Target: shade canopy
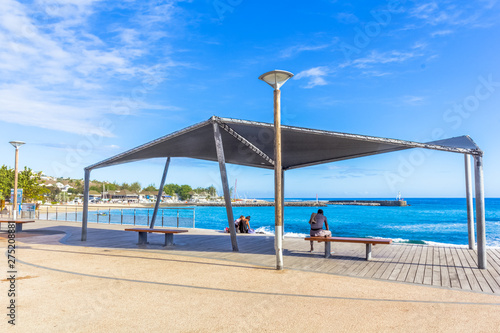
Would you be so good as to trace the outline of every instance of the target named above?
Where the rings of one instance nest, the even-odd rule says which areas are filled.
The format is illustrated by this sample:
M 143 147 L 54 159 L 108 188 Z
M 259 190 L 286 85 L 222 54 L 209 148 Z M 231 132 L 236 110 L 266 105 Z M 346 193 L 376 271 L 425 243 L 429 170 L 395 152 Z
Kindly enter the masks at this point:
M 162 157 L 182 157 L 213 161 L 217 161 L 217 157 L 214 136 L 214 123 L 219 125 L 222 138 L 226 163 L 272 169 L 274 165 L 274 128 L 273 124 L 212 116 L 208 120 L 162 137 L 87 167 L 86 169 L 90 170 L 129 162 Z M 422 148 L 482 156 L 482 152 L 469 136 L 464 136 L 425 143 L 369 136 L 327 131 L 289 126 L 282 126 L 282 165 L 284 170 L 378 154 L 396 151 L 411 148 Z

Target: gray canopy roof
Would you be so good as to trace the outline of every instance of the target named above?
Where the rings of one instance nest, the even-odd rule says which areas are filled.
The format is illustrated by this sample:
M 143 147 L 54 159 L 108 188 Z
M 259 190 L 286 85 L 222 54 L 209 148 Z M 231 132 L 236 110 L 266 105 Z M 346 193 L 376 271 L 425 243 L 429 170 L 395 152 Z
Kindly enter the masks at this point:
M 274 163 L 274 128 L 273 124 L 226 118 L 221 118 L 214 116 L 208 120 L 162 137 L 87 167 L 88 170 L 135 161 L 153 158 L 168 157 L 185 157 L 213 161 L 217 161 L 217 157 L 214 136 L 214 126 L 219 125 L 223 144 L 226 163 L 273 169 Z M 288 126 L 282 126 L 282 165 L 284 170 L 378 154 L 412 148 L 423 148 L 475 155 L 482 155 L 482 152 L 469 136 L 464 136 L 424 143 L 311 129 Z

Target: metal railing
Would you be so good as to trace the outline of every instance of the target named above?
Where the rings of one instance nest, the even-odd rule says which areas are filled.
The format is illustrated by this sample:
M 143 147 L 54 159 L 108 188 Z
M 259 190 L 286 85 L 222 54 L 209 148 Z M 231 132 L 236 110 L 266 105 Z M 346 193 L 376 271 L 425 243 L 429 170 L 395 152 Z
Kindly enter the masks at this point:
M 152 213 L 155 209 L 145 208 L 111 209 L 112 208 L 102 209 L 89 210 L 88 215 L 88 222 L 104 223 L 111 224 L 140 225 L 149 225 L 151 221 Z M 168 207 L 164 208 L 159 208 L 155 224 L 156 226 L 183 227 L 195 228 L 195 208 L 175 208 Z M 24 212 L 27 213 L 33 213 L 33 215 L 21 217 L 51 220 L 56 220 L 82 222 L 83 209 L 80 207 L 75 207 L 73 211 L 67 207 L 54 207 L 55 211 L 46 207 L 41 207 L 35 212 Z

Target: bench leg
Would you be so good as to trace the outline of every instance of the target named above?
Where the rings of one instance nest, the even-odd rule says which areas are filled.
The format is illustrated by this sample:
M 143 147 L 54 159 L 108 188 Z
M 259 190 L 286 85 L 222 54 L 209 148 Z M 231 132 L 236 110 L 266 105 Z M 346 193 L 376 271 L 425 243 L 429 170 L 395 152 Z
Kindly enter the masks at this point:
M 366 244 L 366 260 L 370 260 L 372 257 L 372 244 L 370 243 L 368 244 Z
M 173 234 L 167 234 L 166 232 L 165 237 L 165 246 L 169 246 L 174 245 L 173 238 Z
M 145 232 L 138 232 L 138 245 L 143 245 L 148 244 L 147 239 L 147 233 Z
M 16 223 L 15 233 L 16 231 L 16 233 L 18 232 L 22 232 L 22 223 Z
M 331 242 L 325 242 L 325 258 L 329 258 L 330 257 L 331 249 Z

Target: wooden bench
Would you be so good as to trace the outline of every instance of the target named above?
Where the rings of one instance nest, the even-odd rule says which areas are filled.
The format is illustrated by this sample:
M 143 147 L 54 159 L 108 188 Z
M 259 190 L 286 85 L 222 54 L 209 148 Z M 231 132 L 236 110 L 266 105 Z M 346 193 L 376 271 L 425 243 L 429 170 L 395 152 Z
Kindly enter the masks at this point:
M 366 260 L 370 260 L 372 256 L 372 245 L 381 244 L 392 244 L 392 239 L 368 238 L 360 238 L 338 237 L 306 237 L 305 240 L 310 241 L 325 242 L 325 258 L 330 257 L 331 249 L 331 242 L 341 242 L 358 243 L 362 243 L 366 244 Z
M 138 232 L 138 245 L 141 245 L 148 244 L 147 239 L 147 234 L 150 233 L 161 233 L 165 234 L 165 242 L 164 246 L 174 245 L 173 239 L 173 235 L 177 233 L 181 233 L 188 232 L 188 230 L 176 229 L 161 229 L 139 228 L 131 228 L 129 229 L 125 229 L 125 231 L 131 231 Z
M 24 223 L 33 223 L 36 221 L 32 220 L 26 220 L 16 219 L 18 220 L 10 219 L 2 219 L 0 220 L 0 224 L 3 223 L 9 223 L 7 224 L 16 223 L 15 232 L 22 232 L 22 227 Z

